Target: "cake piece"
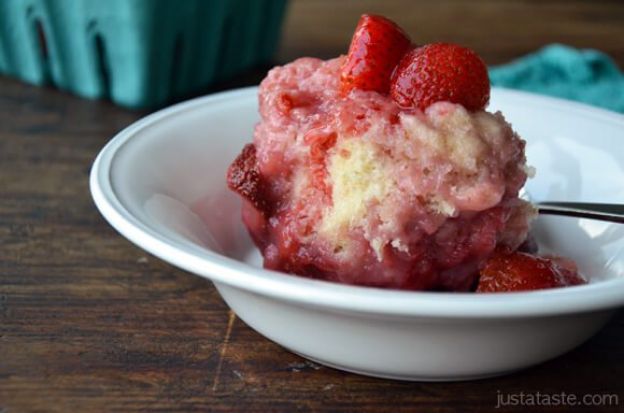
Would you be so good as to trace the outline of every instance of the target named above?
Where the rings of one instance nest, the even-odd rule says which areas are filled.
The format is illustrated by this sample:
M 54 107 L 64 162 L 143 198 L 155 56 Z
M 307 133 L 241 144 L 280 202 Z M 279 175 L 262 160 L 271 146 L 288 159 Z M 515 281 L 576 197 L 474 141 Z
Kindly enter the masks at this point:
M 358 24 L 348 55 L 325 61 L 307 57 L 271 70 L 258 89 L 261 120 L 255 129 L 253 143 L 245 147 L 228 171 L 228 184 L 243 197 L 242 219 L 263 256 L 265 268 L 341 283 L 416 290 L 467 291 L 476 288 L 480 269 L 497 248 L 513 251 L 525 241 L 535 209 L 517 195 L 527 179 L 525 144 L 501 114 L 484 110 L 490 97 L 486 66 L 473 51 L 453 44 L 437 44 L 414 48 L 402 29 L 383 17 L 364 15 Z

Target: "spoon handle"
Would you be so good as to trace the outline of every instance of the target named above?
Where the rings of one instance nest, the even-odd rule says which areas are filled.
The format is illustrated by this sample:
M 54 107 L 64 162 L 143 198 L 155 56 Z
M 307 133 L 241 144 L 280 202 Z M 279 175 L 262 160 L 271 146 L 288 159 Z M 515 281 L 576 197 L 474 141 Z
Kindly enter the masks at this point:
M 540 214 L 562 215 L 580 217 L 619 223 L 624 223 L 624 204 L 618 204 L 592 203 L 572 202 L 539 202 L 537 206 Z

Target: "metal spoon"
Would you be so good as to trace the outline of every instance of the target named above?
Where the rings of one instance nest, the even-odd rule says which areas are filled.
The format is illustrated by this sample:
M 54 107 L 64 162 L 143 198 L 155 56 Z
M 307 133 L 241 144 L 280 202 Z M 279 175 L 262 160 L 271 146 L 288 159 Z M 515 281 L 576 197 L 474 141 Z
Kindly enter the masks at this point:
M 624 204 L 589 203 L 579 202 L 539 202 L 533 204 L 537 207 L 540 214 L 562 215 L 594 219 L 619 223 L 624 223 Z
M 519 192 L 519 197 L 532 203 L 538 210 L 540 214 L 557 215 L 569 216 L 585 218 L 620 223 L 624 223 L 624 204 L 591 203 L 579 202 L 557 201 L 548 201 L 536 202 L 525 188 L 521 188 Z

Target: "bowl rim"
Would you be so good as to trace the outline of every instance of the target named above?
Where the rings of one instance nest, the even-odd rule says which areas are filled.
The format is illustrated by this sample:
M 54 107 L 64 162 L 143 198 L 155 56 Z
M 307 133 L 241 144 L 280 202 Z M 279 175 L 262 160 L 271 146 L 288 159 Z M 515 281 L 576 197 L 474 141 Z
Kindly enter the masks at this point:
M 90 174 L 90 190 L 94 201 L 101 214 L 119 233 L 144 250 L 175 266 L 213 281 L 268 297 L 315 308 L 372 314 L 412 317 L 472 318 L 499 318 L 547 316 L 605 310 L 624 305 L 624 276 L 585 285 L 537 291 L 487 294 L 406 291 L 339 284 L 332 282 L 311 279 L 253 267 L 247 264 L 193 244 L 180 242 L 152 228 L 130 212 L 117 196 L 111 180 L 111 169 L 114 160 L 126 143 L 145 129 L 183 113 L 204 106 L 217 105 L 222 102 L 245 98 L 257 94 L 257 87 L 253 86 L 209 95 L 176 104 L 144 117 L 119 132 L 101 149 L 92 166 Z M 492 94 L 509 97 L 530 104 L 539 103 L 558 110 L 564 110 L 621 124 L 624 130 L 624 115 L 571 101 L 501 88 L 492 88 Z

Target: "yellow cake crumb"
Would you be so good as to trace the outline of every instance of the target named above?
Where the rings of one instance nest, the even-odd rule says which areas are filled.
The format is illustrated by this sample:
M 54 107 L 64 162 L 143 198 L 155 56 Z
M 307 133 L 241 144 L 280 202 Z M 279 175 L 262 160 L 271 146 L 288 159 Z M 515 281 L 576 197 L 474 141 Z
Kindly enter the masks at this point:
M 319 231 L 326 236 L 337 241 L 340 237 L 352 224 L 361 220 L 365 215 L 368 206 L 373 202 L 380 201 L 394 191 L 395 183 L 389 177 L 385 167 L 383 158 L 379 154 L 376 145 L 362 138 L 356 139 L 342 139 L 336 147 L 328 162 L 328 176 L 332 186 L 332 192 L 333 206 L 326 210 Z

